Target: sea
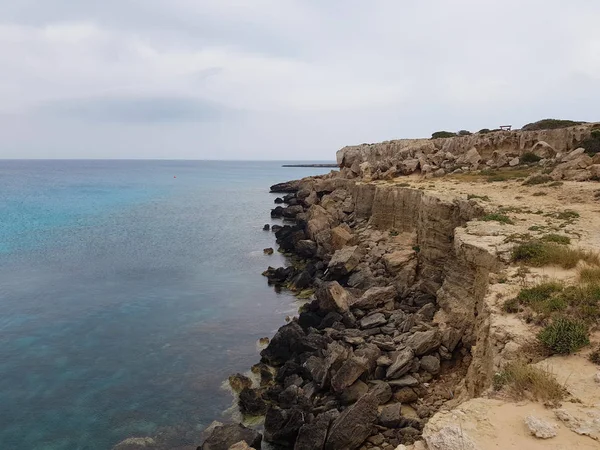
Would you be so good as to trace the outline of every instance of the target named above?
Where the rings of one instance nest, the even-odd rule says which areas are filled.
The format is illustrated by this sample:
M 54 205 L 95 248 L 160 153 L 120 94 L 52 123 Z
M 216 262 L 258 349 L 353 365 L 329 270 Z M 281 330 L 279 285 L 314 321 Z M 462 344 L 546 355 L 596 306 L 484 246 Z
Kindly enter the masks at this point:
M 275 195 L 268 192 L 270 184 L 329 172 L 322 168 L 282 168 L 282 162 L 91 160 L 0 160 L 0 449 L 5 450 L 107 450 L 125 438 L 161 436 L 172 448 L 197 444 L 202 430 L 214 420 L 228 421 L 234 400 L 225 386 L 228 375 L 245 371 L 260 360 L 258 338 L 272 336 L 288 315 L 297 313 L 298 303 L 288 292 L 275 292 L 260 273 L 268 267 L 285 264 L 283 254 L 265 255 L 262 249 L 275 246 L 273 233 L 262 230 L 264 223 L 276 223 L 269 217 Z

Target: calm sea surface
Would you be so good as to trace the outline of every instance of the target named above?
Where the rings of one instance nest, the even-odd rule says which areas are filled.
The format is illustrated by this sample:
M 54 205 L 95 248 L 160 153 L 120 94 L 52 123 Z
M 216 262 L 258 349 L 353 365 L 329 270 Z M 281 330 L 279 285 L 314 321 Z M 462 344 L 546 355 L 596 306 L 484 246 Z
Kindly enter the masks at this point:
M 220 386 L 229 374 L 245 370 L 258 361 L 257 338 L 271 335 L 283 322 L 284 316 L 297 309 L 292 296 L 274 293 L 260 274 L 268 265 L 282 265 L 281 255 L 265 256 L 261 249 L 274 245 L 273 233 L 261 231 L 264 224 L 271 222 L 269 212 L 275 196 L 267 191 L 272 183 L 326 172 L 330 169 L 281 168 L 281 162 L 132 161 L 0 161 L 0 449 L 107 449 L 126 437 L 171 434 L 174 446 L 192 442 L 202 429 L 232 404 L 232 396 Z

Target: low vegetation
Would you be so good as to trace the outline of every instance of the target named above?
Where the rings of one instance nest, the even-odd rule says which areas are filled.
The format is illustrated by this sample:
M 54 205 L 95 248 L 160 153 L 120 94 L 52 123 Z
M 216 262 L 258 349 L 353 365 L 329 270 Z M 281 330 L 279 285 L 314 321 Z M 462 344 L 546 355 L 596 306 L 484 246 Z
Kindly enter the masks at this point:
M 535 185 L 544 184 L 553 181 L 552 177 L 548 175 L 536 175 L 527 179 L 523 184 L 524 186 Z
M 598 348 L 591 353 L 590 354 L 588 358 L 591 362 L 597 365 L 600 365 L 600 348 Z
M 589 344 L 588 332 L 588 325 L 583 321 L 562 316 L 555 319 L 538 334 L 538 340 L 548 348 L 557 354 L 570 354 L 575 352 L 585 346 Z
M 502 213 L 492 213 L 486 215 L 480 218 L 482 219 L 479 220 L 486 221 L 494 221 L 499 222 L 503 224 L 512 224 L 514 223 L 512 219 L 506 215 Z
M 443 131 L 439 131 L 432 133 L 432 139 L 443 138 L 457 137 L 457 134 L 453 132 Z
M 571 239 L 567 236 L 552 233 L 542 236 L 540 239 L 545 242 L 551 242 L 563 245 L 568 245 L 571 243 Z
M 563 243 L 558 243 L 555 241 L 546 241 L 539 239 L 535 239 L 521 243 L 514 247 L 512 253 L 512 261 L 536 267 L 540 267 L 550 265 L 556 265 L 568 269 L 575 268 L 579 261 L 583 261 L 591 265 L 600 266 L 600 258 L 598 254 L 589 250 L 566 248 Z M 552 238 L 556 240 L 562 238 Z
M 477 132 L 480 134 L 486 134 L 491 132 L 491 130 L 486 128 L 482 129 Z
M 581 121 L 564 120 L 556 119 L 544 119 L 539 121 L 527 124 L 521 128 L 522 131 L 532 131 L 564 128 L 579 125 L 586 123 Z
M 579 146 L 585 149 L 586 153 L 591 154 L 595 154 L 600 153 L 600 130 L 596 129 L 597 130 L 592 130 L 590 137 L 580 142 Z
M 532 152 L 525 152 L 520 158 L 520 162 L 525 163 L 534 163 L 539 162 L 542 158 Z
M 581 282 L 586 283 L 600 283 L 600 267 L 585 267 L 580 270 L 579 276 Z
M 473 134 L 470 131 L 466 130 L 461 130 L 458 132 L 458 136 L 469 136 Z
M 556 403 L 565 398 L 566 394 L 565 388 L 558 383 L 555 377 L 549 370 L 530 365 L 522 361 L 515 361 L 507 364 L 502 371 L 496 374 L 493 381 L 494 389 L 498 391 L 502 390 L 515 397 L 521 399 L 524 397 L 538 401 Z
M 488 197 L 487 195 L 483 196 L 474 194 L 468 194 L 467 198 L 470 200 L 471 199 L 480 199 L 484 201 L 490 201 L 489 195 Z

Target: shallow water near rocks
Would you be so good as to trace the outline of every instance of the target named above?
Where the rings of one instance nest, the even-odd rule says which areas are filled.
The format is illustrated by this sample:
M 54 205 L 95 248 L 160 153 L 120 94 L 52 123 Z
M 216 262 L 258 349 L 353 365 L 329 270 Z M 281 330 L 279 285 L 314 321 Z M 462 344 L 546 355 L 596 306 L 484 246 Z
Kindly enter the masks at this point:
M 329 172 L 318 168 L 282 168 L 279 162 L 129 161 L 0 161 L 0 449 L 107 449 L 126 437 L 166 434 L 172 446 L 198 443 L 199 432 L 231 405 L 232 396 L 220 386 L 228 374 L 245 371 L 258 360 L 257 339 L 271 335 L 297 307 L 291 295 L 275 293 L 259 274 L 269 265 L 282 265 L 282 255 L 264 256 L 262 248 L 274 246 L 274 234 L 262 230 L 275 196 L 267 188 L 276 182 Z

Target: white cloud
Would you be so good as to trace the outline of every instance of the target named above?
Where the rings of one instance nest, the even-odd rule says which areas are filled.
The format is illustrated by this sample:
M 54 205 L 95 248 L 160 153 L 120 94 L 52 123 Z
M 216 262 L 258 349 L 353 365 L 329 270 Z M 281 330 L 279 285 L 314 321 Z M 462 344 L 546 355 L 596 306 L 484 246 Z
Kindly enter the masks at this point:
M 122 140 L 146 142 L 139 120 L 148 117 L 155 128 L 158 117 L 181 117 L 181 125 L 171 119 L 161 130 L 166 140 L 177 141 L 181 157 L 194 155 L 200 139 L 204 148 L 223 147 L 229 157 L 251 157 L 244 142 L 270 134 L 256 155 L 270 155 L 293 140 L 295 149 L 317 147 L 320 155 L 324 146 L 399 137 L 425 135 L 438 128 L 476 128 L 506 122 L 518 124 L 545 116 L 554 116 L 593 120 L 600 97 L 600 32 L 595 23 L 600 13 L 600 3 L 578 0 L 566 4 L 558 0 L 474 0 L 407 2 L 380 0 L 368 3 L 356 0 L 321 2 L 314 0 L 202 0 L 107 0 L 101 4 L 92 1 L 34 0 L 0 5 L 0 16 L 11 19 L 0 25 L 0 113 L 14 118 L 0 125 L 0 157 L 4 148 L 17 148 L 33 156 L 52 139 L 67 154 L 74 137 L 65 118 L 31 115 L 35 111 L 55 105 L 77 105 L 76 111 L 105 111 L 108 106 L 135 113 L 135 124 L 92 123 L 97 114 L 87 114 L 86 137 L 112 134 Z M 189 124 L 189 117 L 202 117 L 199 107 L 205 104 L 216 105 L 224 111 L 244 111 L 244 117 L 223 115 L 220 127 Z M 173 109 L 173 114 L 142 113 L 140 107 Z M 29 127 L 33 132 L 27 137 L 14 134 Z M 141 99 L 134 109 L 129 103 Z

